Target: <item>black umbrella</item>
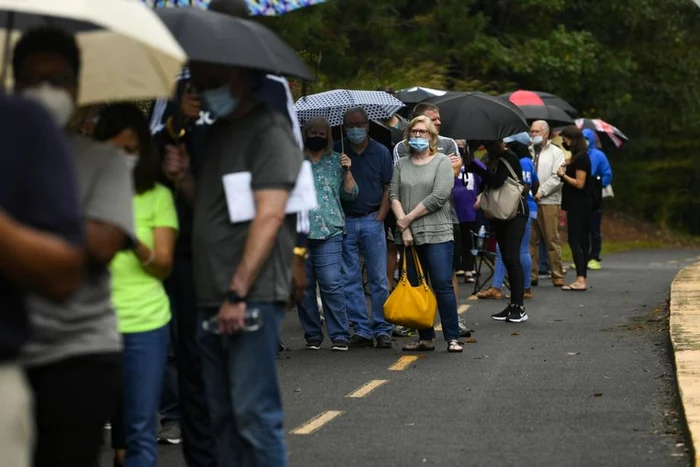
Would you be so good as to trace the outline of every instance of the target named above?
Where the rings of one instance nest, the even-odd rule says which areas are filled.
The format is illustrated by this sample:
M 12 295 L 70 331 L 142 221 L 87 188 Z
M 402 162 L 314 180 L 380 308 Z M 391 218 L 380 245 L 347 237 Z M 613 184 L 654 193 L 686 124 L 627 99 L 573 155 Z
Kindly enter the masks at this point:
M 162 8 L 155 11 L 183 48 L 191 61 L 203 62 L 257 69 L 280 75 L 287 75 L 313 81 L 314 76 L 302 60 L 291 47 L 272 31 L 264 26 L 253 21 L 197 8 Z
M 430 98 L 437 97 L 442 97 L 450 93 L 448 91 L 440 90 L 416 86 L 416 87 L 402 89 L 397 91 L 394 96 L 402 102 L 406 104 L 416 104 Z
M 518 106 L 525 116 L 528 122 L 532 122 L 538 120 L 545 120 L 553 127 L 573 125 L 574 121 L 564 110 L 554 106 L 548 105 L 541 106 L 533 105 L 528 105 L 526 106 Z
M 562 110 L 571 117 L 575 118 L 579 112 L 576 109 L 563 99 L 553 94 L 540 91 L 531 91 L 520 90 L 504 94 L 500 96 L 498 96 L 511 101 L 519 102 L 519 98 L 528 98 L 527 94 L 534 94 L 542 100 L 544 104 L 556 107 Z M 514 96 L 514 100 L 510 98 Z
M 478 140 L 497 140 L 523 132 L 529 129 L 525 116 L 519 108 L 506 100 L 479 92 L 468 92 L 432 98 L 425 101 L 436 105 L 440 108 L 442 125 L 440 130 L 442 135 L 457 139 Z

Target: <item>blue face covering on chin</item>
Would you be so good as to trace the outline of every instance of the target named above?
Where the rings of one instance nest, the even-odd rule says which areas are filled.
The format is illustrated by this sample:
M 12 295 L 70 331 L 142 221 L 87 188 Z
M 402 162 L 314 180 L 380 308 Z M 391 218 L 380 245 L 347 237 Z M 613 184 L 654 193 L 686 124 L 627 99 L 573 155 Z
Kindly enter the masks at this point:
M 366 129 L 362 128 L 346 128 L 346 134 L 349 141 L 354 144 L 360 144 L 364 142 L 367 137 L 367 133 Z
M 231 95 L 229 85 L 225 85 L 218 88 L 207 90 L 202 93 L 202 100 L 207 110 L 211 113 L 213 118 L 219 118 L 226 117 L 235 112 L 240 104 L 240 100 Z

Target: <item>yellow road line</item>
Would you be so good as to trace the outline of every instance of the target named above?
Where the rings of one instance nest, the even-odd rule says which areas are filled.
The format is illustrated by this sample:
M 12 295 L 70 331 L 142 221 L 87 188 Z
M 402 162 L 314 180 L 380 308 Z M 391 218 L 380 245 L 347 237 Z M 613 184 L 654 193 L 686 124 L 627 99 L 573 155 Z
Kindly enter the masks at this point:
M 471 295 L 468 299 L 469 300 L 473 300 L 471 301 L 478 300 L 478 297 L 475 295 Z
M 348 398 L 361 398 L 366 396 L 375 390 L 379 387 L 389 382 L 386 380 L 372 380 L 346 396 Z
M 435 331 L 442 331 L 442 327 L 441 323 L 438 323 L 434 328 Z
M 418 360 L 418 356 L 402 356 L 388 369 L 391 371 L 400 371 L 404 370 L 414 362 Z
M 458 310 L 458 314 L 462 314 L 466 312 L 470 307 L 470 305 L 464 304 L 460 306 L 459 306 Z
M 311 434 L 319 429 L 326 424 L 339 416 L 345 412 L 341 411 L 326 411 L 308 421 L 291 431 L 290 433 L 296 435 L 307 435 Z

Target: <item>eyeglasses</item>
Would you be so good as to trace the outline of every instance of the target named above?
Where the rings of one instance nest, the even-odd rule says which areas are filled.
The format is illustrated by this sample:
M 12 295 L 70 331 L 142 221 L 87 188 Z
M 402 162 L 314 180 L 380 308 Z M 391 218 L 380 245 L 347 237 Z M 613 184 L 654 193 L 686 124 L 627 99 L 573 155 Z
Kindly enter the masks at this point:
M 364 122 L 344 123 L 344 126 L 347 128 L 364 128 L 367 124 L 367 122 L 365 120 Z
M 410 131 L 410 135 L 415 136 L 423 137 L 428 135 L 429 133 L 429 131 L 420 129 L 413 129 L 411 130 Z

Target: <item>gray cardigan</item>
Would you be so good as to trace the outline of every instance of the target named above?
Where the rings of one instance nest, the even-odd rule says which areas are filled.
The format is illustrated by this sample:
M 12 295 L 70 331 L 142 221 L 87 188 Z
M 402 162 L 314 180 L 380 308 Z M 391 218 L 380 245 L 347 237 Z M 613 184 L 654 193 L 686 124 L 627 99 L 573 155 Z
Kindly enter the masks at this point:
M 430 213 L 415 220 L 409 227 L 412 233 L 415 245 L 443 243 L 454 240 L 450 198 L 454 184 L 454 174 L 450 159 L 446 155 L 438 153 L 433 160 L 424 165 L 417 165 L 412 162 L 411 157 L 401 158 L 395 167 L 390 189 L 389 201 L 399 200 L 405 213 L 409 213 L 421 202 Z M 397 228 L 395 236 L 396 244 L 402 244 L 402 238 Z

